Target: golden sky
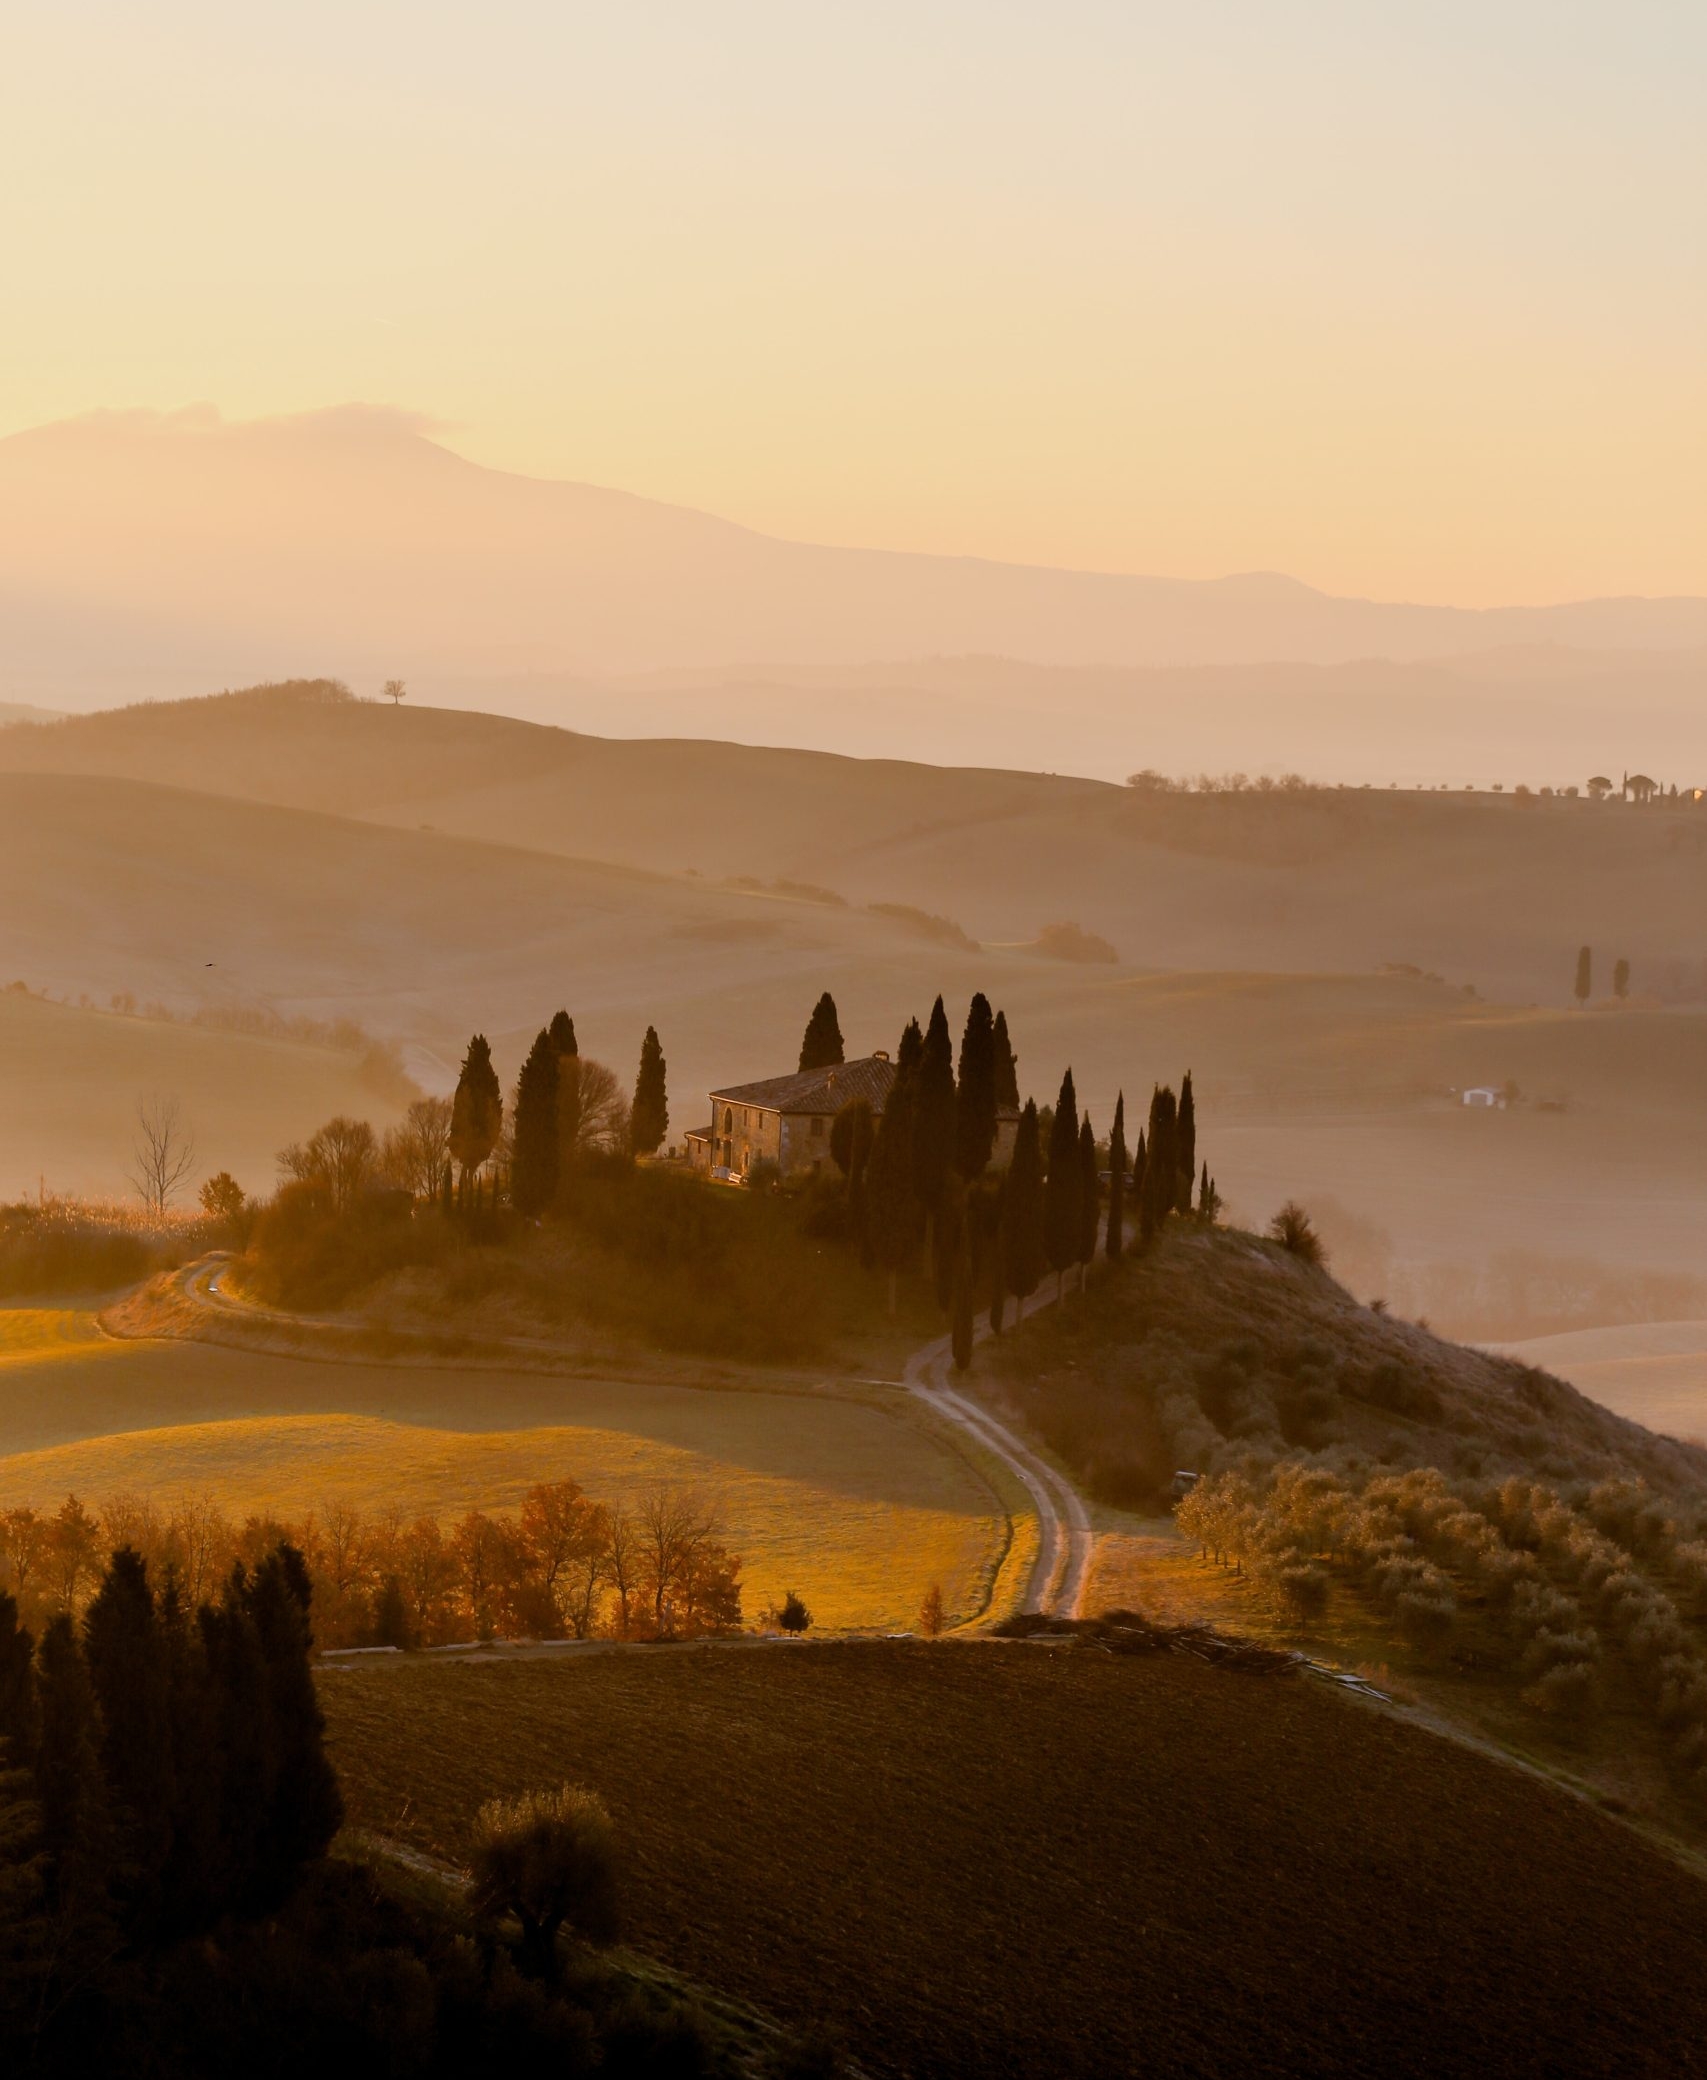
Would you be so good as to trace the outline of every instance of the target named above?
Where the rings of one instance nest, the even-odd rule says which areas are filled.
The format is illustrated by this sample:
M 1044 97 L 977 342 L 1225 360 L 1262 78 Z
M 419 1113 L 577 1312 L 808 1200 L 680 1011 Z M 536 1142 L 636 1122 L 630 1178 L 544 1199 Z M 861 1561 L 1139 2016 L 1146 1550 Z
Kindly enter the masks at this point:
M 459 453 L 515 470 L 613 484 L 797 537 L 1189 576 L 1278 568 L 1334 591 L 1475 604 L 1707 587 L 1707 8 L 1658 0 L 1429 0 L 1198 0 L 1190 7 L 1096 0 L 588 0 L 265 0 L 13 0 L 0 83 L 0 433 L 101 406 L 214 404 L 237 418 L 363 399 L 427 411 Z

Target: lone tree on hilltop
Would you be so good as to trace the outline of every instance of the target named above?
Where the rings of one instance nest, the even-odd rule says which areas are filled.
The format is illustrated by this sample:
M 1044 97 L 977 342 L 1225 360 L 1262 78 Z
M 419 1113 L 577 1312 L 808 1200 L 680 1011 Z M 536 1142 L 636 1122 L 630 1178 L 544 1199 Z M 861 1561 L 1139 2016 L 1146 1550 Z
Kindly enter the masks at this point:
M 614 1832 L 607 1809 L 593 1792 L 568 1784 L 555 1791 L 526 1793 L 513 1800 L 493 1800 L 482 1807 L 475 1820 L 471 1902 L 476 1912 L 494 1918 L 512 1913 L 521 1927 L 520 1963 L 535 1976 L 548 1982 L 557 1976 L 557 1935 L 566 1926 L 591 1944 L 613 1941 L 617 1926 Z
M 987 998 L 981 991 L 972 998 L 961 1043 L 955 1101 L 955 1166 L 968 1184 L 983 1175 L 993 1154 L 997 1129 L 997 1057 L 994 1018 Z
M 1314 1267 L 1323 1267 L 1326 1262 L 1326 1250 L 1306 1210 L 1295 1201 L 1288 1200 L 1272 1218 L 1269 1227 L 1270 1236 L 1289 1254 Z
M 802 1072 L 841 1065 L 845 1060 L 844 1042 L 833 997 L 827 989 L 819 998 L 810 1016 L 803 1035 L 798 1066 Z
M 1630 964 L 1627 958 L 1620 957 L 1615 963 L 1613 972 L 1612 985 L 1615 998 L 1621 1001 L 1628 999 L 1630 979 Z
M 1592 986 L 1592 952 L 1590 946 L 1584 945 L 1579 950 L 1577 958 L 1574 985 L 1574 994 L 1579 1005 L 1586 1004 L 1591 994 Z
M 1124 1123 L 1124 1097 L 1118 1093 L 1110 1144 L 1110 1187 L 1105 1246 L 1105 1255 L 1110 1263 L 1120 1260 L 1124 1250 L 1124 1210 L 1127 1160 Z
M 1005 1011 L 996 1010 L 992 1040 L 995 1100 L 998 1110 L 1017 1111 L 1021 1107 L 1017 1079 L 1017 1058 L 1011 1046 Z
M 459 1166 L 465 1196 L 472 1177 L 490 1157 L 502 1131 L 502 1094 L 485 1035 L 476 1033 L 471 1039 L 461 1067 L 453 1104 L 449 1152 Z
M 1077 1102 L 1071 1067 L 1064 1074 L 1050 1130 L 1049 1163 L 1045 1187 L 1045 1236 L 1048 1261 L 1057 1276 L 1057 1296 L 1062 1292 L 1065 1270 L 1079 1261 L 1082 1219 L 1082 1187 Z
M 542 1029 L 535 1039 L 518 1078 L 514 1102 L 511 1195 L 516 1212 L 532 1220 L 550 1206 L 557 1190 L 560 1154 L 558 1116 L 559 1057 L 548 1030 Z
M 636 1155 L 652 1155 L 663 1141 L 668 1123 L 666 1064 L 655 1028 L 649 1025 L 643 1040 L 631 1113 L 631 1145 Z
M 130 1180 L 151 1216 L 161 1218 L 194 1167 L 195 1151 L 193 1138 L 182 1120 L 180 1102 L 175 1094 L 137 1099 Z
M 385 681 L 382 688 L 382 697 L 390 700 L 395 708 L 406 695 L 406 684 L 401 678 L 390 678 Z
M 780 1629 L 794 1636 L 804 1634 L 810 1627 L 813 1621 L 811 1612 L 799 1595 L 790 1589 L 776 1615 L 776 1622 Z

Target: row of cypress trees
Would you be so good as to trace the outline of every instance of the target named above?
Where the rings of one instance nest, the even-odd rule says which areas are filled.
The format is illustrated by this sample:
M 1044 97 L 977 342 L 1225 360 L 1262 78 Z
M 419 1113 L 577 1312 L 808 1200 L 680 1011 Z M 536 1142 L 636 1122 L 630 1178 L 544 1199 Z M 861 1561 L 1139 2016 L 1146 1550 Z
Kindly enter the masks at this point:
M 898 1276 L 928 1244 L 938 1299 L 949 1310 L 957 1363 L 969 1363 L 977 1293 L 987 1293 L 991 1325 L 999 1333 L 1009 1300 L 1023 1303 L 1051 1270 L 1061 1288 L 1070 1270 L 1087 1266 L 1101 1245 L 1112 1262 L 1125 1250 L 1130 1197 L 1143 1240 L 1192 1206 L 1197 1156 L 1195 1099 L 1189 1071 L 1179 1090 L 1158 1084 L 1135 1152 L 1127 1154 L 1123 1092 L 1118 1099 L 1109 1149 L 1110 1188 L 1104 1220 L 1098 1143 L 1089 1117 L 1081 1117 L 1071 1068 L 1065 1072 L 1055 1106 L 1042 1116 L 1033 1100 L 1019 1107 L 1017 1064 L 1005 1018 L 981 992 L 971 1000 L 956 1067 L 943 1000 L 938 996 L 924 1030 L 911 1020 L 896 1052 L 897 1075 L 880 1120 L 862 1100 L 845 1107 L 832 1125 L 831 1152 L 847 1179 L 857 1229 L 866 1255 L 888 1272 L 891 1311 Z M 815 1006 L 801 1045 L 801 1068 L 827 1067 L 844 1059 L 834 999 L 826 991 Z M 1013 1158 L 994 1190 L 985 1184 L 1002 1112 L 1019 1112 Z M 1204 1166 L 1201 1204 L 1212 1207 L 1214 1189 Z
M 37 2007 L 135 1947 L 206 1929 L 224 1917 L 269 1914 L 287 1897 L 301 1868 L 324 1853 L 343 1816 L 339 1788 L 323 1747 L 323 1723 L 312 1682 L 309 1572 L 296 1549 L 281 1543 L 251 1569 L 236 1567 L 218 1600 L 190 1611 L 170 1570 L 157 1594 L 141 1556 L 127 1548 L 115 1553 L 79 1627 L 68 1614 L 54 1617 L 36 1646 L 10 1595 L 0 1596 L 0 1799 L 27 1817 L 6 1879 L 14 1912 L 12 1971 L 35 1983 Z
M 582 1105 L 582 1066 L 573 1019 L 561 1008 L 538 1034 L 520 1071 L 513 1101 L 509 1187 L 516 1212 L 533 1219 L 552 1205 L 579 1134 Z M 450 1152 L 459 1173 L 457 1202 L 466 1205 L 477 1188 L 477 1174 L 500 1145 L 504 1118 L 502 1093 L 485 1035 L 473 1035 L 461 1067 L 452 1112 Z M 667 1065 L 656 1029 L 649 1024 L 644 1037 L 629 1118 L 629 1143 L 634 1154 L 653 1154 L 661 1144 L 668 1127 Z

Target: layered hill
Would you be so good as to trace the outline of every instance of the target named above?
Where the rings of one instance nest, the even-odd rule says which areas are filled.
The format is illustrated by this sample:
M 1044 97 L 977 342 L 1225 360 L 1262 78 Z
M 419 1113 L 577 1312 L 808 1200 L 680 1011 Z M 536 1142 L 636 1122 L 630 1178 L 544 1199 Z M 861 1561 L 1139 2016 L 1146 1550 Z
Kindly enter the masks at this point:
M 856 903 L 899 900 L 950 917 L 981 942 L 1026 943 L 1046 924 L 1066 917 L 1105 937 L 1126 961 L 1148 967 L 1358 971 L 1405 963 L 1505 999 L 1567 1003 L 1578 945 L 1632 962 L 1638 993 L 1687 1002 L 1707 995 L 1696 924 L 1707 883 L 1707 810 L 1637 813 L 1620 804 L 1342 789 L 1290 795 L 1153 795 L 1091 781 L 977 768 L 947 768 L 701 741 L 615 741 L 479 715 L 316 698 L 307 690 L 145 706 L 0 735 L 0 772 L 106 774 L 649 869 L 816 884 Z
M 479 467 L 449 452 L 404 413 L 354 408 L 228 426 L 212 413 L 101 413 L 0 441 L 0 690 L 29 699 L 19 681 L 111 690 L 135 670 L 257 677 L 318 655 L 362 672 L 628 670 L 765 661 L 787 665 L 853 664 L 872 659 L 994 653 L 1058 664 L 1215 664 L 1453 655 L 1523 643 L 1642 651 L 1707 646 L 1707 601 L 1623 600 L 1479 611 L 1333 598 L 1268 572 L 1192 582 L 778 541 L 708 515 L 585 484 L 535 480 Z

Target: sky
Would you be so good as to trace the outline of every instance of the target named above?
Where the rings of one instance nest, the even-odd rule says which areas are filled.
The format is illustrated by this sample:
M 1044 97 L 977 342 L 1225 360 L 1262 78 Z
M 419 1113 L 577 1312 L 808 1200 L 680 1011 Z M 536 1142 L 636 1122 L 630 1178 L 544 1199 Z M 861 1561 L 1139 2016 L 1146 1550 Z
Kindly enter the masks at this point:
M 619 486 L 797 538 L 1196 577 L 1274 568 L 1336 592 L 1476 605 L 1707 588 L 1707 7 L 1609 0 L 1288 1 L 742 0 L 460 0 L 246 0 L 11 0 L 0 99 L 0 434 L 100 407 L 214 405 L 236 418 L 366 400 L 425 412 L 456 451 L 501 468 Z

